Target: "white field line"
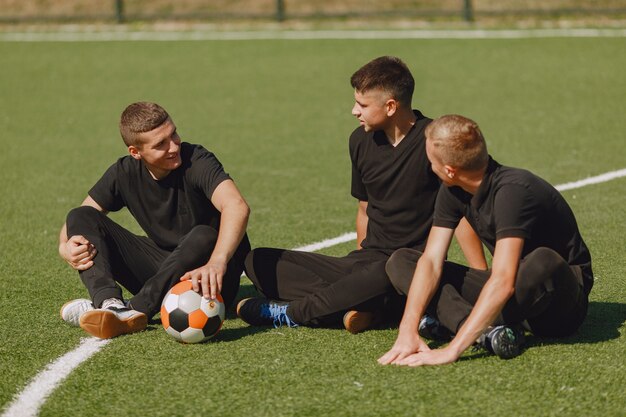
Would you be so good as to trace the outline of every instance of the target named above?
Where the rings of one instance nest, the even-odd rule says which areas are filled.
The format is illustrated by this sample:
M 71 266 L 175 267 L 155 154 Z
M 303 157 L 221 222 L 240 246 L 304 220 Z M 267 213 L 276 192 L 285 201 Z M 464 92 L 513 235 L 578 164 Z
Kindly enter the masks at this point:
M 589 185 L 601 183 L 605 182 L 622 177 L 626 176 L 626 169 L 619 170 L 608 172 L 597 176 L 591 177 L 586 178 L 578 181 L 566 183 L 555 186 L 556 190 L 562 191 L 580 188 Z
M 6 417 L 32 417 L 36 416 L 46 399 L 69 374 L 82 363 L 87 360 L 110 342 L 110 339 L 104 340 L 91 337 L 83 339 L 78 347 L 62 356 L 50 364 L 34 378 L 14 400 L 1 416 Z
M 8 32 L 0 33 L 0 41 L 11 42 L 71 42 L 94 41 L 102 42 L 115 41 L 214 41 L 253 40 L 317 40 L 321 39 L 334 40 L 391 39 L 513 39 L 536 38 L 575 37 L 587 38 L 606 37 L 626 37 L 626 29 L 592 29 L 582 28 L 578 29 L 477 30 L 321 30 L 317 31 L 309 30 L 222 31 L 180 31 L 164 32 L 142 31 L 104 31 L 100 32 L 74 31 L 44 32 Z
M 95 338 L 85 338 L 78 347 L 62 356 L 50 364 L 29 383 L 22 392 L 16 395 L 13 401 L 3 413 L 1 417 L 33 417 L 37 416 L 39 409 L 46 399 L 63 380 L 76 368 L 82 363 L 87 360 L 105 346 L 110 340 L 102 340 Z M 555 188 L 560 191 L 570 190 L 586 186 L 605 182 L 626 176 L 626 169 L 621 169 L 596 176 L 573 182 L 556 185 Z M 295 250 L 311 252 L 334 246 L 338 244 L 348 242 L 356 239 L 356 232 L 342 234 L 336 237 L 293 249 Z
M 337 245 L 343 243 L 355 240 L 357 236 L 355 232 L 349 232 L 351 233 L 346 233 L 337 237 L 325 240 L 311 244 L 299 247 L 292 249 L 298 251 L 310 252 L 314 252 L 319 250 Z

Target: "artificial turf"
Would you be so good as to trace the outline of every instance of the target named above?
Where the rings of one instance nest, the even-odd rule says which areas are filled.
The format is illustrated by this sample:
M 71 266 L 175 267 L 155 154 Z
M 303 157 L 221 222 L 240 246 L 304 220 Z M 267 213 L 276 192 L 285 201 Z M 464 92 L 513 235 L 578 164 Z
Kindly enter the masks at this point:
M 126 152 L 116 128 L 119 114 L 130 101 L 149 100 L 160 102 L 172 115 L 184 140 L 202 144 L 217 154 L 253 209 L 248 231 L 253 245 L 291 248 L 353 231 L 357 203 L 350 195 L 350 167 L 346 140 L 356 124 L 350 113 L 353 99 L 348 77 L 362 64 L 384 53 L 404 58 L 417 80 L 413 106 L 430 116 L 457 112 L 477 120 L 485 134 L 491 154 L 502 164 L 527 168 L 556 185 L 625 167 L 624 140 L 626 38 L 580 39 L 576 38 L 503 40 L 360 40 L 153 42 L 1 43 L 0 112 L 2 192 L 0 203 L 0 376 L 0 403 L 4 408 L 16 393 L 49 362 L 75 347 L 86 334 L 61 322 L 57 310 L 66 300 L 87 295 L 75 273 L 57 257 L 57 237 L 67 211 L 78 204 L 107 167 Z M 352 335 L 340 329 L 253 329 L 231 315 L 217 338 L 203 345 L 179 345 L 155 323 L 146 332 L 117 338 L 71 374 L 42 406 L 41 416 L 192 415 L 483 416 L 626 416 L 626 362 L 626 267 L 624 234 L 626 179 L 622 179 L 563 192 L 576 214 L 582 234 L 592 253 L 596 282 L 591 295 L 590 315 L 578 334 L 563 340 L 530 339 L 524 355 L 509 361 L 469 350 L 458 363 L 443 367 L 415 369 L 379 366 L 375 360 L 394 344 L 397 329 L 385 328 Z M 354 248 L 354 241 L 323 250 L 339 256 Z M 112 213 L 116 220 L 139 233 L 128 213 Z M 242 295 L 255 293 L 248 280 L 242 280 Z

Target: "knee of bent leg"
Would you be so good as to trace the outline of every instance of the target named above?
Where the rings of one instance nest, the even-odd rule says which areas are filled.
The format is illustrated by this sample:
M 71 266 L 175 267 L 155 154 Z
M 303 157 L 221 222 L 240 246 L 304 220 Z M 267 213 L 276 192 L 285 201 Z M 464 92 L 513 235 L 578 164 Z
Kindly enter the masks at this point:
M 386 262 L 385 270 L 392 284 L 396 289 L 405 294 L 407 293 L 416 267 L 417 261 L 421 253 L 411 249 L 403 248 L 395 251 Z
M 206 262 L 209 258 L 216 244 L 218 232 L 210 226 L 202 225 L 197 225 L 186 235 L 182 239 L 178 247 L 179 261 L 187 268 L 194 268 Z
M 559 270 L 566 262 L 556 251 L 546 247 L 539 247 L 527 255 L 524 259 L 524 263 L 533 270 L 534 274 L 551 276 Z
M 541 247 L 534 250 L 523 259 L 519 269 L 518 276 L 516 283 L 516 292 L 530 291 L 538 285 L 551 285 L 546 283 L 554 280 L 555 278 L 563 273 L 563 267 L 565 267 L 565 272 L 569 271 L 567 264 L 558 253 L 551 249 L 546 247 Z
M 262 275 L 266 275 L 270 273 L 275 274 L 275 273 L 280 255 L 277 254 L 280 252 L 269 248 L 257 248 L 248 252 L 244 261 L 244 269 L 247 276 L 253 280 L 256 279 L 258 273 Z
M 244 271 L 245 269 L 247 275 L 250 276 L 249 274 L 254 272 L 254 263 L 255 251 L 258 249 L 254 249 L 250 251 L 249 251 L 245 258 L 244 263 Z
M 184 240 L 184 244 L 187 246 L 200 248 L 208 247 L 213 248 L 217 242 L 218 232 L 217 230 L 209 226 L 205 225 L 197 225 L 185 236 Z
M 104 214 L 92 206 L 80 206 L 70 210 L 65 221 L 69 224 L 74 224 L 78 222 L 93 222 L 100 218 Z

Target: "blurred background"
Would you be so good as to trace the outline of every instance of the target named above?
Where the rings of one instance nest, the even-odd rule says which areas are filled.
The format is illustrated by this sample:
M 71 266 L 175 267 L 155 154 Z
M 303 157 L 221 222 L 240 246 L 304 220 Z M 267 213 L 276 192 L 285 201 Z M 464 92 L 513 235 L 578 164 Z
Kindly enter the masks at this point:
M 358 28 L 395 27 L 417 27 L 443 24 L 448 25 L 496 27 L 502 26 L 543 27 L 568 26 L 623 27 L 626 20 L 626 0 L 509 0 L 505 1 L 491 0 L 261 0 L 0 0 L 0 25 L 60 23 L 120 23 L 135 24 L 161 22 L 182 24 L 205 23 L 216 25 L 280 25 L 285 28 L 339 25 Z

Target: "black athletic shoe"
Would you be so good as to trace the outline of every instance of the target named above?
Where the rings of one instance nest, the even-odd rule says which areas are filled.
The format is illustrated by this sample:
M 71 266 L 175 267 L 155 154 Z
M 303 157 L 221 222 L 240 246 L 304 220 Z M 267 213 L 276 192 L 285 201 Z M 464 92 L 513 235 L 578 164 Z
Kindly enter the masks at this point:
M 420 321 L 418 328 L 419 334 L 423 337 L 431 340 L 438 341 L 449 341 L 452 336 L 451 332 L 445 327 L 436 319 L 429 315 L 425 314 Z
M 502 359 L 511 359 L 521 354 L 523 344 L 525 340 L 524 333 L 520 328 L 512 326 L 498 325 L 500 326 L 490 327 L 479 337 L 477 343 L 490 352 L 494 353 Z
M 257 297 L 244 299 L 239 302 L 236 309 L 238 317 L 250 325 L 261 326 L 273 326 L 277 328 L 283 325 L 290 327 L 297 327 L 298 325 L 286 314 L 286 310 L 289 304 L 285 302 L 276 302 L 263 298 Z

